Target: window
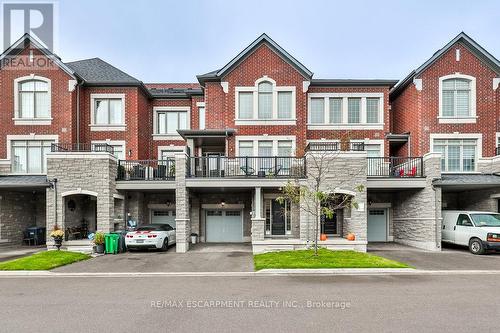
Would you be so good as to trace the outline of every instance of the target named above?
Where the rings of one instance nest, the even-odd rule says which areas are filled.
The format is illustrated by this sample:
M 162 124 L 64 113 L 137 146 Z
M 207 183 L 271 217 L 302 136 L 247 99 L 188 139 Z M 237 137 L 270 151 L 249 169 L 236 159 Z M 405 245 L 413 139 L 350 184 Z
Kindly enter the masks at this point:
M 292 146 L 293 144 L 291 140 L 282 140 L 278 141 L 278 148 L 277 155 L 283 157 L 287 157 L 292 156 L 293 151 L 292 150 Z
M 278 118 L 281 119 L 288 119 L 292 118 L 292 92 L 278 92 Z
M 205 107 L 199 107 L 199 129 L 205 129 Z
M 464 214 L 460 214 L 457 219 L 457 221 L 456 225 L 461 226 L 467 226 L 472 227 L 473 225 L 471 220 L 468 215 Z
M 442 81 L 442 95 L 441 116 L 446 117 L 468 117 L 472 116 L 471 109 L 471 80 L 459 78 L 454 78 L 452 79 L 447 79 Z
M 253 156 L 253 141 L 239 141 L 239 156 L 244 157 L 249 156 Z
M 125 159 L 125 155 L 124 146 L 120 144 L 121 145 L 110 145 L 113 149 L 113 155 L 119 160 L 123 160 Z
M 322 98 L 311 98 L 310 104 L 311 108 L 310 117 L 310 123 L 315 124 L 321 124 L 325 122 L 324 115 L 324 99 Z
M 181 149 L 177 150 L 167 149 L 161 149 L 160 152 L 159 156 L 161 160 L 175 160 L 175 154 L 181 153 L 184 151 Z
M 435 139 L 433 143 L 433 151 L 442 153 L 441 170 L 444 172 L 472 172 L 476 170 L 476 160 L 477 140 L 473 139 Z
M 329 110 L 330 114 L 329 115 L 329 119 L 330 123 L 342 123 L 342 105 L 343 103 L 342 98 L 330 98 L 329 103 Z
M 381 157 L 381 145 L 379 144 L 366 144 L 365 143 L 364 148 L 367 153 L 367 157 Z
M 242 119 L 252 119 L 253 117 L 253 93 L 251 92 L 239 92 L 238 96 L 239 100 L 239 118 Z
M 49 151 L 50 153 L 51 145 L 55 141 L 44 141 L 18 140 L 14 141 L 11 141 L 12 167 L 12 173 L 46 173 L 46 155 Z
M 361 105 L 361 98 L 348 98 L 348 123 L 360 123 L 361 121 L 360 117 Z
M 19 110 L 17 116 L 19 118 L 33 119 L 34 118 L 50 118 L 50 91 L 48 82 L 40 80 L 33 79 L 19 82 L 18 85 L 18 108 Z
M 261 82 L 258 86 L 258 119 L 268 119 L 272 118 L 272 111 L 273 107 L 272 98 L 272 93 L 273 87 L 270 82 L 264 81 L 266 82 Z
M 157 111 L 156 115 L 157 119 L 156 124 L 157 122 L 156 134 L 160 134 L 177 135 L 177 130 L 188 129 L 188 122 L 187 111 Z
M 366 111 L 367 117 L 366 119 L 367 123 L 379 123 L 379 98 L 367 98 L 366 101 Z
M 258 156 L 263 156 L 267 157 L 269 156 L 273 156 L 273 142 L 271 141 L 259 141 L 258 144 Z
M 94 99 L 94 125 L 118 125 L 123 124 L 122 99 Z
M 282 156 L 280 157 L 292 156 L 295 152 L 295 138 L 290 136 L 238 136 L 236 140 L 237 154 L 238 157 L 243 157 L 247 156 L 254 157 L 275 157 Z

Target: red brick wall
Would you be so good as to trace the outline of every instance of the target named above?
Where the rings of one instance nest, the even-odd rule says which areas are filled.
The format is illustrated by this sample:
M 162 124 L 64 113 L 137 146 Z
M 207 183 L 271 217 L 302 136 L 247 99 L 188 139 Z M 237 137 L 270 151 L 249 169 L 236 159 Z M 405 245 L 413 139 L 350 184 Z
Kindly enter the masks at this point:
M 73 79 L 71 76 L 55 65 L 53 66 L 38 66 L 36 61 L 32 65 L 29 61 L 29 49 L 27 48 L 16 57 L 10 66 L 8 62 L 0 71 L 0 159 L 6 159 L 7 155 L 6 143 L 7 135 L 28 135 L 32 133 L 39 135 L 59 135 L 59 142 L 70 142 L 75 134 L 74 132 L 75 120 L 72 116 L 74 109 L 73 103 L 76 92 L 68 92 L 68 81 Z M 32 74 L 44 77 L 51 80 L 51 116 L 53 119 L 50 125 L 14 125 L 14 83 L 14 79 Z M 47 59 L 39 50 L 33 49 L 35 59 Z M 45 61 L 40 61 L 38 64 L 42 64 Z
M 497 75 L 462 44 L 457 43 L 421 74 L 418 78 L 422 79 L 423 87 L 422 91 L 416 92 L 413 84 L 409 85 L 405 90 L 392 104 L 393 112 L 394 132 L 402 133 L 408 131 L 412 131 L 412 150 L 415 154 L 422 155 L 430 151 L 430 133 L 483 133 L 483 156 L 493 156 L 495 152 L 495 133 L 499 127 L 498 120 L 498 92 L 492 90 L 492 81 Z M 438 124 L 439 104 L 439 77 L 456 73 L 471 75 L 476 78 L 476 110 L 477 122 L 473 124 Z M 461 51 L 460 61 L 456 62 L 455 53 L 457 48 Z

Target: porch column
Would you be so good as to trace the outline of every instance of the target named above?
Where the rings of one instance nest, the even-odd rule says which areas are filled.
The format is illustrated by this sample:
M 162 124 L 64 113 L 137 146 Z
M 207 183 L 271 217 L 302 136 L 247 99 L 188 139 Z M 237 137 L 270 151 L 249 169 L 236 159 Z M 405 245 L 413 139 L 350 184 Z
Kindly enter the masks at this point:
M 251 232 L 252 242 L 257 241 L 264 240 L 265 230 L 265 217 L 262 217 L 262 193 L 260 187 L 256 187 L 253 200 L 253 207 L 254 209 L 252 219 L 251 218 L 252 223 Z
M 189 250 L 189 237 L 191 232 L 191 228 L 189 202 L 189 191 L 186 187 L 186 156 L 183 152 L 182 154 L 175 154 L 176 168 L 175 178 L 176 184 L 176 251 L 183 254 Z

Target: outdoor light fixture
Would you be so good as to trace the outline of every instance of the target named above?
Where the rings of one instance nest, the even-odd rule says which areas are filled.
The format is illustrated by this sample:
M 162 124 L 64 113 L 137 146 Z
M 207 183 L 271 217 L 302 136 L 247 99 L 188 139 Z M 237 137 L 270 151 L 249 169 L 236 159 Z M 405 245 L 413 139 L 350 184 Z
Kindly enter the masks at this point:
M 133 156 L 132 155 L 132 149 L 129 149 L 128 154 L 129 157 Z
M 221 206 L 225 206 L 225 201 L 223 198 L 220 203 Z
M 170 207 L 172 203 L 170 202 L 172 201 L 168 200 L 167 199 L 166 204 L 169 208 Z

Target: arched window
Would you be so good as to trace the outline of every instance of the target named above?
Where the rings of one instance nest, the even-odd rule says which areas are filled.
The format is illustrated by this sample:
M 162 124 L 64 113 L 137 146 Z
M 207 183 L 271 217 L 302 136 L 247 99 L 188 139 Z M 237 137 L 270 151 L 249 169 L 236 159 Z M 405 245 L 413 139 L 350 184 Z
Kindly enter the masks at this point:
M 18 110 L 16 117 L 24 119 L 50 118 L 50 81 L 39 78 L 32 78 L 24 80 L 20 80 L 16 82 L 17 86 L 18 94 L 17 98 Z
M 472 98 L 471 94 L 472 88 L 471 80 L 464 78 L 450 78 L 442 81 L 441 117 L 455 117 L 459 118 L 464 117 L 469 117 L 473 116 L 472 107 Z
M 258 113 L 259 119 L 268 119 L 272 118 L 273 108 L 272 102 L 273 98 L 272 97 L 272 93 L 273 87 L 271 82 L 265 81 L 258 84 Z

